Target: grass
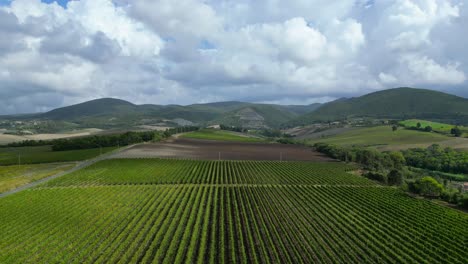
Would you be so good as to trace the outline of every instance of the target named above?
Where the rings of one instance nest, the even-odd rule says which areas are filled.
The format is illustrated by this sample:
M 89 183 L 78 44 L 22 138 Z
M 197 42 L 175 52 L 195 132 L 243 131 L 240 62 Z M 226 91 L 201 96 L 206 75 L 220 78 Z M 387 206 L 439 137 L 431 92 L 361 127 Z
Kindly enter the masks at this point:
M 429 201 L 414 199 L 394 188 L 377 185 L 362 177 L 345 173 L 349 167 L 343 164 L 271 162 L 251 162 L 151 160 L 102 161 L 82 171 L 86 178 L 76 174 L 64 176 L 70 180 L 56 185 L 44 185 L 0 199 L 0 263 L 467 263 L 466 239 L 468 235 L 468 214 L 437 205 Z
M 51 164 L 28 165 L 24 165 L 18 166 L 19 165 L 7 166 L 0 166 L 0 193 L 15 189 L 19 187 L 44 178 L 66 171 L 74 167 L 76 165 L 73 163 L 53 163 Z
M 93 149 L 74 150 L 66 151 L 52 151 L 51 146 L 38 146 L 36 147 L 26 147 L 4 148 L 0 148 L 0 164 L 1 166 L 18 164 L 18 158 L 20 155 L 21 164 L 33 164 L 46 163 L 59 162 L 80 161 L 89 159 L 100 155 L 101 151 L 99 148 Z M 107 153 L 117 148 L 115 147 L 109 147 L 105 148 L 102 148 L 102 153 Z
M 374 147 L 384 146 L 420 144 L 431 144 L 449 140 L 452 138 L 440 134 L 417 131 L 412 130 L 400 129 L 394 132 L 390 126 L 379 126 L 377 127 L 369 127 L 361 128 L 345 132 L 344 133 L 328 137 L 313 139 L 306 142 L 311 143 L 324 142 L 339 145 L 349 146 L 353 145 L 360 146 L 376 146 Z
M 187 138 L 195 139 L 210 140 L 224 141 L 243 142 L 247 142 L 256 143 L 265 142 L 265 140 L 261 138 L 256 137 L 249 135 L 228 131 L 212 129 L 203 129 L 203 130 L 191 132 L 183 135 L 182 137 Z
M 427 127 L 425 126 L 430 126 L 434 129 L 432 130 L 443 133 L 450 133 L 451 129 L 455 127 L 455 125 L 448 124 L 435 122 L 423 120 L 415 119 L 411 119 L 409 120 L 401 121 L 400 124 L 406 127 L 417 127 L 417 124 L 420 123 L 422 128 Z M 460 126 L 458 127 L 463 131 L 468 132 L 468 127 L 464 127 Z

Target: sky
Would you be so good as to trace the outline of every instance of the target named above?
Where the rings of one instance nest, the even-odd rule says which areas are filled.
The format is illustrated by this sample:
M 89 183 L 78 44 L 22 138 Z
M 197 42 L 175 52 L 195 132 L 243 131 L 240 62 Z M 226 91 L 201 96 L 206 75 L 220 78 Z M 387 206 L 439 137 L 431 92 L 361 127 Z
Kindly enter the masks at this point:
M 467 79 L 468 69 L 468 5 L 462 0 L 287 0 L 78 0 L 72 1 L 0 0 L 0 114 L 40 112 L 63 106 L 103 97 L 121 98 L 138 104 L 185 104 L 235 100 L 240 101 L 286 104 L 306 104 L 328 101 L 343 97 L 351 97 L 394 87 L 414 87 L 438 90 L 468 97 Z

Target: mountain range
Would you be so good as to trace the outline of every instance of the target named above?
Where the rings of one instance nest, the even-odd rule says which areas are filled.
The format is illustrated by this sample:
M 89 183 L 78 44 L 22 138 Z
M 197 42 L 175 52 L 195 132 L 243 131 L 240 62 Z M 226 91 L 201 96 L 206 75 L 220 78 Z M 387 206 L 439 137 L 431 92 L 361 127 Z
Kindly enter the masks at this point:
M 324 104 L 298 105 L 282 105 L 249 103 L 233 101 L 202 104 L 195 104 L 186 106 L 176 105 L 154 105 L 150 104 L 138 105 L 119 99 L 108 98 L 98 99 L 70 106 L 60 108 L 44 113 L 25 115 L 23 119 L 34 120 L 45 120 L 65 122 L 70 122 L 80 127 L 115 128 L 142 125 L 172 124 L 187 125 L 194 124 L 203 125 L 220 124 L 253 128 L 276 128 L 311 124 L 315 122 L 324 122 L 360 118 L 377 118 L 400 119 L 417 118 L 458 124 L 468 124 L 468 99 L 432 90 L 409 88 L 396 88 L 377 92 L 354 98 L 344 98 Z M 14 117 L 3 117 L 7 119 Z

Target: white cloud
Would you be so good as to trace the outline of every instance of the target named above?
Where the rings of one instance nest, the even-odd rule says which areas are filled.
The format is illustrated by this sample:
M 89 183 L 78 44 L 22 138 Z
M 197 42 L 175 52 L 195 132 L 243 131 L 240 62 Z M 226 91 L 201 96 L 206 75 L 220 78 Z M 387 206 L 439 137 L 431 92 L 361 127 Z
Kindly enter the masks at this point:
M 156 31 L 168 37 L 181 36 L 209 37 L 222 29 L 222 20 L 215 12 L 212 7 L 199 0 L 180 0 L 176 1 L 170 0 L 140 0 L 136 1 L 129 1 L 129 8 L 133 16 L 139 18 L 144 21 Z
M 38 0 L 15 0 L 0 9 L 0 111 L 6 112 L 42 110 L 61 105 L 104 96 L 115 96 L 141 103 L 189 103 L 216 100 L 244 100 L 270 102 L 311 102 L 326 98 L 352 96 L 394 86 L 447 87 L 453 90 L 466 83 L 468 56 L 463 52 L 468 43 L 468 38 L 462 34 L 468 25 L 468 5 L 462 5 L 462 0 L 406 0 L 384 1 L 350 0 L 339 1 L 317 0 L 294 0 L 288 1 L 266 0 L 251 1 L 205 0 L 84 0 L 70 1 L 65 9 L 56 3 L 46 4 Z M 28 100 L 24 93 L 30 94 L 31 102 L 20 108 L 14 105 Z M 446 30 L 456 30 L 456 37 Z
M 418 56 L 407 56 L 402 59 L 402 62 L 408 66 L 410 77 L 416 80 L 421 83 L 432 84 L 444 84 L 451 85 L 460 84 L 466 81 L 466 77 L 464 73 L 458 69 L 461 66 L 457 63 L 449 63 L 445 66 L 437 63 L 433 60 L 425 56 L 422 57 Z
M 380 81 L 385 84 L 394 84 L 398 82 L 398 79 L 394 76 L 392 74 L 380 73 L 379 76 Z
M 126 12 L 123 8 L 115 6 L 111 0 L 83 0 L 81 1 L 72 1 L 68 3 L 66 12 L 69 17 L 82 25 L 88 32 L 93 34 L 98 32 L 102 32 L 109 38 L 117 41 L 122 48 L 125 55 L 151 56 L 158 55 L 164 44 L 161 38 L 149 30 L 148 26 L 127 16 Z

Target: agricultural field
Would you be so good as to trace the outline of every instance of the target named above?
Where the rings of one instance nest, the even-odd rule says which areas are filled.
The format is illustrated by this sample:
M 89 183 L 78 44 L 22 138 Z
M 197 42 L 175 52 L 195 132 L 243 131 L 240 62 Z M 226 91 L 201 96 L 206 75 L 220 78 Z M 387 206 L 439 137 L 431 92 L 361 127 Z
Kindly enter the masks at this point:
M 357 169 L 355 167 L 341 163 L 282 162 L 276 161 L 204 161 L 182 160 L 146 159 L 111 159 L 102 161 L 84 169 L 46 183 L 46 187 L 75 186 L 106 185 L 145 184 L 209 184 L 222 185 L 231 184 L 235 185 L 262 184 L 308 185 L 376 185 L 372 182 L 362 177 L 355 177 L 345 172 Z
M 246 134 L 229 131 L 212 129 L 203 129 L 203 130 L 191 132 L 185 134 L 181 137 L 194 139 L 211 140 L 227 141 L 240 142 L 248 142 L 252 143 L 259 142 L 265 142 L 266 140 L 255 136 Z
M 117 147 L 110 147 L 99 149 L 100 148 L 92 149 L 75 150 L 65 151 L 52 151 L 51 146 L 38 146 L 36 147 L 4 147 L 0 148 L 0 166 L 10 165 L 14 165 L 19 163 L 24 164 L 34 164 L 45 163 L 60 162 L 81 161 L 96 157 L 102 153 L 106 153 L 115 150 Z
M 17 166 L 19 165 L 5 166 L 0 166 L 0 193 L 2 193 L 19 187 L 38 180 L 66 171 L 72 168 L 77 164 L 74 163 L 52 163 L 48 164 L 25 165 Z
M 264 160 L 277 161 L 281 160 L 286 161 L 322 161 L 337 162 L 310 148 L 298 145 L 284 144 L 256 143 L 206 140 L 202 140 L 186 138 L 177 138 L 167 142 L 163 142 L 147 144 L 141 144 L 131 147 L 113 155 L 115 158 L 166 158 L 208 160 Z
M 390 126 L 380 126 L 376 127 L 367 127 L 359 128 L 336 135 L 325 137 L 307 140 L 307 143 L 311 144 L 319 142 L 329 143 L 338 145 L 349 146 L 376 147 L 374 148 L 385 150 L 405 149 L 417 147 L 427 147 L 433 144 L 439 144 L 442 146 L 448 146 L 459 149 L 468 149 L 468 139 L 462 138 L 456 138 L 450 137 L 436 133 L 431 133 L 412 130 L 400 129 L 394 132 Z
M 434 129 L 432 130 L 443 133 L 450 133 L 451 129 L 455 127 L 455 125 L 448 124 L 428 121 L 416 119 L 410 119 L 412 120 L 407 120 L 399 122 L 399 124 L 403 126 L 408 128 L 413 127 L 417 127 L 417 124 L 420 123 L 422 128 L 427 127 L 425 126 L 430 126 Z M 466 133 L 467 131 L 468 133 L 468 127 L 459 126 L 460 129 Z
M 111 160 L 98 163 L 88 168 L 0 200 L 0 263 L 11 263 L 235 263 L 465 263 L 468 258 L 466 239 L 468 235 L 468 215 L 427 201 L 414 199 L 393 188 L 380 186 L 368 180 L 345 172 L 354 168 L 343 164 L 292 162 L 195 161 L 161 160 Z

